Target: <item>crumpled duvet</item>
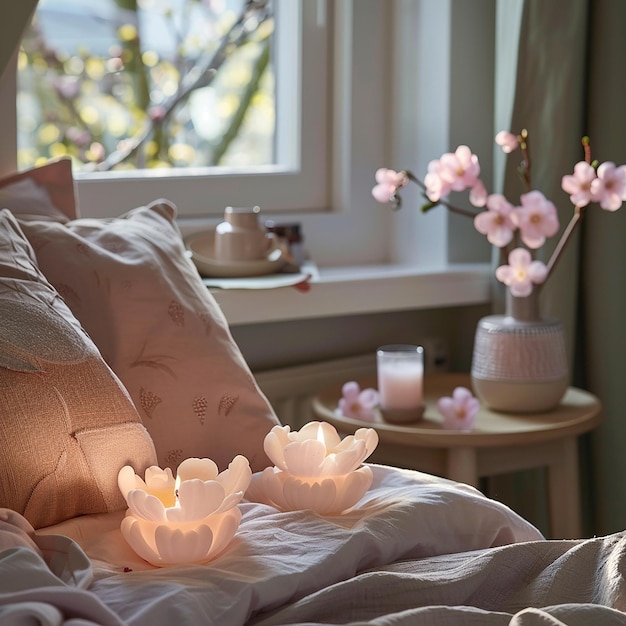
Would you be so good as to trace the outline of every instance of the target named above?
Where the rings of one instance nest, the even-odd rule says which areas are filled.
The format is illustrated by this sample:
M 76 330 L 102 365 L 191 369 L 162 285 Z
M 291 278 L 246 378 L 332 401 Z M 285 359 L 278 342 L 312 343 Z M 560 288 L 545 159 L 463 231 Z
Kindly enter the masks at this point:
M 581 541 L 547 541 L 528 523 L 502 504 L 484 497 L 476 489 L 417 472 L 372 465 L 375 482 L 355 509 L 336 518 L 323 518 L 309 511 L 280 512 L 268 506 L 252 502 L 242 504 L 243 519 L 235 539 L 223 554 L 207 565 L 154 568 L 137 557 L 121 537 L 119 526 L 123 513 L 80 517 L 36 532 L 15 512 L 0 510 L 0 626 L 24 626 L 161 626 L 317 624 L 441 625 L 599 625 L 626 624 L 623 597 L 624 538 L 621 534 Z
M 319 624 L 356 624 L 430 626 L 492 626 L 560 625 L 575 626 L 626 625 L 626 591 L 624 582 L 626 534 L 620 533 L 605 537 L 583 540 L 527 542 L 489 549 L 400 562 L 365 572 L 351 579 L 323 589 L 269 615 L 259 616 L 252 622 L 257 626 L 312 623 Z
M 123 626 L 124 622 L 91 592 L 87 590 L 92 580 L 92 565 L 82 549 L 72 540 L 65 536 L 45 535 L 38 536 L 32 527 L 23 517 L 8 509 L 0 509 L 0 626 Z

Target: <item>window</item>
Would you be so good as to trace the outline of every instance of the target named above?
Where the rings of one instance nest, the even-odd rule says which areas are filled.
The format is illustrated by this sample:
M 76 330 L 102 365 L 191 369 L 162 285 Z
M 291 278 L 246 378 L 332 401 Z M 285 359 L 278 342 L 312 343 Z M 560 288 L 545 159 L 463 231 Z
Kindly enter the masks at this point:
M 320 210 L 329 208 L 326 179 L 328 98 L 328 45 L 330 29 L 327 1 L 274 0 L 270 3 L 275 19 L 275 32 L 272 36 L 271 70 L 264 79 L 272 84 L 275 76 L 275 130 L 259 151 L 265 153 L 265 157 L 242 163 L 242 150 L 232 158 L 221 159 L 225 166 L 207 166 L 190 161 L 185 169 L 121 169 L 111 173 L 75 168 L 83 215 L 118 215 L 120 208 L 146 202 L 146 183 L 150 185 L 151 197 L 168 197 L 176 203 L 184 217 L 219 215 L 226 205 L 246 206 L 259 203 L 268 211 L 313 209 Z M 121 51 L 107 62 L 122 61 L 121 37 L 116 30 L 116 14 L 106 15 L 107 3 L 87 3 L 82 0 L 41 0 L 38 8 L 41 25 L 50 33 L 55 26 L 63 27 L 66 20 L 53 21 L 47 8 L 55 1 L 76 19 L 90 17 L 103 26 L 104 33 L 97 39 L 106 56 L 110 56 L 111 42 L 115 40 Z M 119 125 L 130 124 L 137 97 L 123 99 L 128 87 L 120 82 L 108 90 L 117 89 L 122 101 L 121 107 L 109 96 L 110 105 L 128 109 L 125 116 L 111 116 Z M 168 56 L 168 45 L 159 46 L 148 36 L 164 27 L 163 20 L 145 27 L 147 44 L 139 53 Z M 188 113 L 199 117 L 206 114 L 201 110 L 206 104 L 199 89 L 189 101 Z M 22 121 L 28 122 L 33 98 L 21 93 L 20 105 Z M 65 88 L 80 89 L 76 77 L 85 70 L 79 66 L 74 77 L 65 73 Z M 235 14 L 244 4 L 243 0 L 225 0 L 228 14 Z M 224 66 L 216 75 L 216 84 L 224 77 L 235 76 L 237 70 Z M 20 69 L 20 76 L 25 87 L 32 91 L 29 72 Z M 166 5 L 198 7 L 199 3 L 170 0 Z M 106 71 L 106 65 L 94 59 L 95 73 Z M 67 40 L 52 39 L 61 43 L 69 57 Z M 55 130 L 53 124 L 47 124 L 39 133 Z M 153 89 L 158 98 L 163 98 L 163 87 Z M 147 21 L 144 15 L 135 13 L 134 21 Z M 154 112 L 159 102 L 153 99 L 151 107 Z M 123 26 L 131 31 L 133 19 Z M 23 44 L 33 46 L 27 35 Z M 77 65 L 81 63 L 80 55 L 74 55 Z M 93 33 L 93 29 L 83 28 L 81 32 Z M 114 66 L 109 77 L 115 79 Z M 73 43 L 74 51 L 82 45 Z M 170 20 L 173 30 L 177 22 Z M 174 53 L 169 45 L 169 56 Z
M 112 185 L 105 173 L 77 175 L 81 214 L 94 216 L 115 215 L 159 197 L 169 198 L 179 206 L 183 233 L 216 222 L 226 205 L 260 205 L 266 216 L 287 216 L 302 223 L 307 247 L 319 266 L 360 265 L 399 261 L 421 268 L 443 268 L 448 261 L 486 260 L 484 245 L 477 260 L 465 223 L 457 229 L 443 210 L 420 215 L 407 196 L 404 210 L 393 216 L 370 196 L 377 167 L 411 167 L 418 175 L 425 171 L 428 161 L 462 142 L 471 145 L 486 162 L 492 147 L 493 38 L 494 0 L 440 0 L 273 0 L 276 18 L 274 67 L 277 78 L 276 162 L 251 169 L 232 166 L 223 170 L 199 168 L 186 171 L 184 175 L 145 170 L 140 177 L 134 172 L 120 172 Z M 0 98 L 0 129 L 3 133 L 5 152 L 15 131 L 15 77 L 5 71 Z
M 39 159 L 71 154 L 77 171 L 98 171 L 215 166 L 256 166 L 274 163 L 275 73 L 271 58 L 276 47 L 273 35 L 274 22 L 271 2 L 248 5 L 239 0 L 144 0 L 84 2 L 73 0 L 40 0 L 34 18 L 23 37 L 18 63 L 18 167 L 32 167 Z

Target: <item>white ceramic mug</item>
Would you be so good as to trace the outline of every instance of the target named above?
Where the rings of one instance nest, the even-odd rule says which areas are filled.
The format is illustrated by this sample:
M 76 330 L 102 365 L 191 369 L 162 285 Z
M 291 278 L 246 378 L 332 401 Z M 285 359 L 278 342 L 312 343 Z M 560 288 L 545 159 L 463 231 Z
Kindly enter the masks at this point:
M 226 207 L 223 221 L 215 228 L 214 257 L 221 262 L 253 261 L 264 260 L 277 246 L 277 239 L 273 233 L 268 233 L 259 223 L 258 217 L 260 213 L 260 207 Z

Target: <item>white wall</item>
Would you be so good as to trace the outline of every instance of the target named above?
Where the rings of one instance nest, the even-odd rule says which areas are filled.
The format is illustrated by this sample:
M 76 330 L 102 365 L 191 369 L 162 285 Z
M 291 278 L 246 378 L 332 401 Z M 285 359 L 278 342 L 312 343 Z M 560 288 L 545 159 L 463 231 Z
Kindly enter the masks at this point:
M 475 326 L 479 318 L 489 312 L 486 306 L 459 307 L 312 319 L 286 322 L 235 326 L 230 330 L 252 369 L 258 371 L 360 354 L 373 353 L 378 346 L 389 343 L 421 343 L 430 338 L 443 338 L 449 347 L 451 369 L 458 371 L 469 371 Z

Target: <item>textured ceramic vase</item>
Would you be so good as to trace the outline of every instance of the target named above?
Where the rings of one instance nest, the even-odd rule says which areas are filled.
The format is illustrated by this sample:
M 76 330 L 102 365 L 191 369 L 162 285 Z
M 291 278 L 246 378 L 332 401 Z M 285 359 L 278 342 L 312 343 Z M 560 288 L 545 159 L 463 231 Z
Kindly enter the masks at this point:
M 471 375 L 474 392 L 481 401 L 492 410 L 521 413 L 533 413 L 549 411 L 558 405 L 569 385 L 569 371 L 566 350 L 565 326 L 557 319 L 543 319 L 539 313 L 538 295 L 535 291 L 528 297 L 518 298 L 507 292 L 506 311 L 504 315 L 493 315 L 482 318 L 477 325 L 473 353 Z

